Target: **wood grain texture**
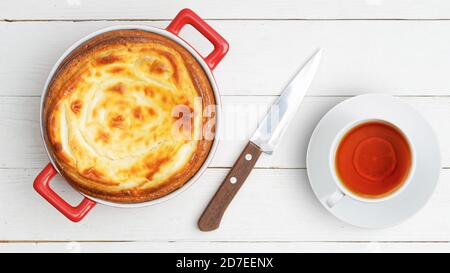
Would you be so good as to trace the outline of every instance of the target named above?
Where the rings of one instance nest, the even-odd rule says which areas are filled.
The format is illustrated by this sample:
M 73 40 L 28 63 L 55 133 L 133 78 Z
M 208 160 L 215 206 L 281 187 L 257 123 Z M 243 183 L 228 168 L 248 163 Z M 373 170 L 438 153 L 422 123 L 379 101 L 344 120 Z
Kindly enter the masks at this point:
M 450 88 L 447 71 L 450 71 L 450 39 L 446 38 L 450 30 L 450 21 L 375 21 L 208 21 L 230 43 L 230 51 L 214 72 L 220 91 L 222 95 L 278 95 L 296 71 L 318 47 L 323 48 L 324 54 L 318 73 L 308 93 L 312 96 L 347 96 L 373 92 L 381 92 L 399 95 L 435 95 L 448 96 Z M 121 24 L 141 24 L 159 27 L 167 27 L 168 21 L 163 22 L 40 22 L 0 23 L 0 32 L 2 36 L 1 51 L 6 53 L 0 59 L 0 96 L 40 96 L 46 79 L 51 68 L 64 51 L 80 38 L 94 31 L 107 26 Z M 205 55 L 211 45 L 189 27 L 181 34 Z
M 201 231 L 211 231 L 217 229 L 227 208 L 235 196 L 250 174 L 262 152 L 258 146 L 251 142 L 248 142 L 229 172 L 205 209 L 198 222 L 198 226 Z
M 301 241 L 305 242 L 330 241 L 336 242 L 353 241 L 416 241 L 429 242 L 434 241 L 445 242 L 450 241 L 450 218 L 444 217 L 450 210 L 450 183 L 450 170 L 442 170 L 440 182 L 430 202 L 413 217 L 397 226 L 388 229 L 372 230 L 353 227 L 338 220 L 328 213 L 316 199 L 309 184 L 305 169 L 255 169 L 229 207 L 219 230 L 206 233 L 199 231 L 196 226 L 196 220 L 230 169 L 208 169 L 198 182 L 174 199 L 158 205 L 136 209 L 121 209 L 98 205 L 87 216 L 82 222 L 75 224 L 69 221 L 33 191 L 31 182 L 39 170 L 25 169 L 1 169 L 0 174 L 0 235 L 0 241 L 46 240 L 51 241 L 149 241 L 156 242 L 179 241 L 202 242 L 216 241 L 277 242 Z M 80 196 L 58 176 L 53 183 L 55 190 L 69 201 L 74 203 L 80 200 Z
M 263 0 L 249 0 L 245 1 L 233 0 L 228 1 L 214 0 L 192 0 L 188 2 L 172 0 L 160 1 L 132 1 L 126 2 L 118 0 L 102 1 L 76 0 L 44 0 L 38 1 L 26 0 L 0 1 L 0 18 L 5 19 L 121 19 L 125 18 L 134 19 L 172 19 L 180 9 L 188 7 L 198 12 L 204 18 L 239 19 L 333 19 L 419 19 L 444 19 L 450 17 L 450 4 L 444 0 L 356 0 L 334 1 L 301 1 L 281 0 L 277 1 Z
M 348 252 L 369 253 L 402 253 L 406 252 L 445 253 L 450 251 L 450 243 L 446 242 L 437 243 L 435 242 L 10 242 L 8 243 L 0 243 L 0 253 L 9 252 L 21 252 L 44 253 L 49 252 L 80 253 L 124 252 L 129 253 L 160 253 L 158 252 L 169 253 L 174 252 L 181 253 L 202 252 L 225 253 L 235 252 L 244 253 L 262 253 L 285 252 L 302 253 L 306 252 L 321 253 L 327 253 L 331 252 L 342 253 Z

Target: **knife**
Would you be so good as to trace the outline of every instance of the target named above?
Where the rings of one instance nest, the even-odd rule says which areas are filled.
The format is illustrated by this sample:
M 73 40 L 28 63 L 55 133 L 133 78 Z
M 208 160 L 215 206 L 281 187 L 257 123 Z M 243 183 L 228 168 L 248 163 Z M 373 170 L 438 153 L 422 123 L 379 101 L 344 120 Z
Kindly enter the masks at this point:
M 291 121 L 294 117 L 302 100 L 311 84 L 319 66 L 323 50 L 319 49 L 296 74 L 273 105 L 262 121 L 219 188 L 206 208 L 198 221 L 198 226 L 201 231 L 212 231 L 219 227 L 222 217 L 226 209 L 234 197 L 249 175 L 261 154 L 261 153 L 272 154 Z

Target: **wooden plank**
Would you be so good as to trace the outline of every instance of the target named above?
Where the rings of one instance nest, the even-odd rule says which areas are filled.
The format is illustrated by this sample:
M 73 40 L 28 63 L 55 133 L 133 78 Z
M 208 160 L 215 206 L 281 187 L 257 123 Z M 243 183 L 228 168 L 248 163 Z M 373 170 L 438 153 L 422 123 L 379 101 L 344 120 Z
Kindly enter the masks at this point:
M 321 241 L 402 241 L 446 241 L 450 241 L 450 218 L 445 217 L 450 209 L 450 183 L 450 170 L 443 170 L 440 182 L 431 201 L 414 217 L 395 227 L 379 230 L 370 230 L 353 227 L 341 222 L 328 213 L 315 198 L 308 182 L 305 170 L 291 169 L 255 169 L 228 209 L 219 230 L 207 233 L 200 232 L 196 227 L 196 222 L 202 211 L 226 174 L 227 169 L 209 169 L 198 182 L 185 192 L 171 200 L 155 206 L 137 209 L 121 209 L 97 205 L 81 223 L 71 223 L 33 191 L 31 183 L 39 170 L 27 169 L 1 169 L 0 174 L 0 234 L 0 241 L 44 240 L 49 241 L 148 241 L 156 242 L 179 241 L 206 242 L 211 241 L 263 241 L 267 242 L 302 241 L 312 242 Z M 81 198 L 58 176 L 53 184 L 57 191 L 72 202 Z
M 48 161 L 40 135 L 39 122 L 39 97 L 2 97 L 0 101 L 0 143 L 4 143 L 0 158 L 0 168 L 42 168 Z M 258 122 L 266 112 L 269 106 L 277 98 L 272 96 L 223 96 L 223 125 L 218 149 L 210 167 L 231 167 L 256 127 Z M 306 168 L 305 159 L 308 142 L 314 128 L 322 116 L 331 108 L 346 98 L 342 97 L 307 97 L 303 102 L 295 119 L 291 124 L 277 149 L 272 156 L 262 155 L 256 167 L 275 168 Z M 450 132 L 448 124 L 448 117 L 450 117 L 450 97 L 402 97 L 401 99 L 413 106 L 427 118 L 437 133 L 441 145 L 443 166 L 450 167 Z
M 19 252 L 46 253 L 50 252 L 77 253 L 101 253 L 105 252 L 136 253 L 168 253 L 175 252 L 179 253 L 202 252 L 226 252 L 255 253 L 273 252 L 316 253 L 345 253 L 349 252 L 368 253 L 413 253 L 417 252 L 424 253 L 445 253 L 450 251 L 450 243 L 446 242 L 439 243 L 433 242 L 426 243 L 408 242 L 400 242 L 396 243 L 388 242 L 20 242 L 18 243 L 0 243 L 0 253 Z
M 324 58 L 316 78 L 308 95 L 323 96 L 346 96 L 371 92 L 380 92 L 401 95 L 449 95 L 450 89 L 447 72 L 450 71 L 450 39 L 447 38 L 450 31 L 450 21 L 377 21 L 209 21 L 230 42 L 231 48 L 229 53 L 214 72 L 222 95 L 278 95 L 294 73 L 314 50 L 320 47 L 324 49 Z M 0 34 L 2 35 L 1 52 L 8 52 L 0 57 L 0 96 L 39 96 L 51 68 L 63 52 L 74 42 L 91 32 L 110 25 L 133 23 L 161 27 L 165 27 L 168 22 L 40 22 L 0 23 Z M 182 35 L 205 53 L 210 46 L 193 29 L 188 29 Z
M 260 0 L 239 1 L 235 0 L 227 1 L 213 0 L 205 1 L 195 0 L 188 3 L 173 0 L 159 1 L 132 1 L 126 2 L 118 0 L 103 1 L 71 0 L 62 1 L 54 0 L 42 0 L 38 2 L 31 0 L 22 0 L 18 1 L 0 1 L 0 18 L 7 19 L 121 19 L 172 19 L 180 9 L 187 7 L 193 9 L 205 18 L 242 19 L 252 18 L 277 19 L 363 19 L 371 18 L 376 19 L 382 18 L 405 19 L 438 19 L 449 18 L 450 14 L 448 1 L 442 0 L 429 0 L 425 1 L 415 0 L 367 0 L 363 1 L 357 0 L 335 1 L 296 1 L 282 0 L 278 1 Z

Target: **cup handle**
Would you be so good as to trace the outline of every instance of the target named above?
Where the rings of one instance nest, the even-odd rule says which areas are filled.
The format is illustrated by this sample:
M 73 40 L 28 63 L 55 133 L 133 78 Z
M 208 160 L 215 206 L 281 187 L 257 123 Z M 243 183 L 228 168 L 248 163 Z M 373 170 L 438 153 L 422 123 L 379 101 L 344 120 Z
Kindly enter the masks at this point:
M 85 217 L 88 212 L 97 204 L 93 201 L 85 197 L 80 204 L 76 206 L 72 206 L 64 200 L 55 192 L 50 188 L 50 180 L 57 174 L 56 170 L 50 162 L 39 174 L 36 178 L 33 185 L 35 190 L 45 199 L 65 216 L 69 219 L 74 222 L 78 222 Z
M 335 206 L 345 195 L 342 191 L 338 190 L 337 190 L 325 198 L 325 201 L 328 207 L 331 208 Z

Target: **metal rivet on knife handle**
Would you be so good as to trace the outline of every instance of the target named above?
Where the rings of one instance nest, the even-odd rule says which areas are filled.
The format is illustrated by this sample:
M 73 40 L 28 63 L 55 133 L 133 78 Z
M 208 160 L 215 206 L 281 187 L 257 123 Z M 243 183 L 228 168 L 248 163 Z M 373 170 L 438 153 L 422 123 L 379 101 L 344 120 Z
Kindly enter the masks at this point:
M 220 187 L 217 191 L 200 218 L 198 224 L 199 229 L 203 231 L 210 231 L 219 227 L 223 214 L 233 198 L 248 177 L 262 152 L 260 151 L 259 147 L 251 142 L 249 142 L 237 160 Z M 250 154 L 254 160 L 247 161 L 246 156 Z

